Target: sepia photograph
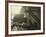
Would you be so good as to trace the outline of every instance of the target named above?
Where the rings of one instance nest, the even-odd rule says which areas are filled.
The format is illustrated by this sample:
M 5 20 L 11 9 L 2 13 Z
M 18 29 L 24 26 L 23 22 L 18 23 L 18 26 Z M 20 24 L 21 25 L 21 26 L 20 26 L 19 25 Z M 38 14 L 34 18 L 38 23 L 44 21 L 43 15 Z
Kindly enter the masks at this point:
M 11 29 L 12 31 L 16 31 L 29 30 L 40 30 L 41 29 L 40 26 L 41 26 L 40 23 L 40 7 L 35 7 L 25 6 L 21 6 L 11 5 Z

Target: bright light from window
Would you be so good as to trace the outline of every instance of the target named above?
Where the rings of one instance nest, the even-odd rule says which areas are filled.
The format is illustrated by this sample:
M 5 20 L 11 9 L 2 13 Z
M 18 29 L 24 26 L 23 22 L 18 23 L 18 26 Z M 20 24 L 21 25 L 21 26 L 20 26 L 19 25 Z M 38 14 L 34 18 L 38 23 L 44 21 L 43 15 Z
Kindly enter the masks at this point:
M 21 8 L 23 7 L 19 6 L 13 6 L 11 7 L 12 15 L 13 16 L 17 14 L 20 14 Z

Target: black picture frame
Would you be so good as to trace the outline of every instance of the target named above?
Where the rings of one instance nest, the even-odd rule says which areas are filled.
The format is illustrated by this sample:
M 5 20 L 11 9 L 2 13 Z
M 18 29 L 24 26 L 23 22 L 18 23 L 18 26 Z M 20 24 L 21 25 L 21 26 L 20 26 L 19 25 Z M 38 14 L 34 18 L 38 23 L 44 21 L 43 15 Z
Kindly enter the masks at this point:
M 10 1 L 6 0 L 5 3 L 5 35 L 6 37 L 13 36 L 17 36 L 28 35 L 34 35 L 45 34 L 45 3 L 43 2 L 32 2 L 20 1 Z M 8 12 L 9 14 L 8 9 L 8 3 L 17 3 L 28 4 L 34 4 L 43 5 L 43 32 L 37 33 L 28 33 L 24 34 L 26 33 L 22 34 L 8 34 Z

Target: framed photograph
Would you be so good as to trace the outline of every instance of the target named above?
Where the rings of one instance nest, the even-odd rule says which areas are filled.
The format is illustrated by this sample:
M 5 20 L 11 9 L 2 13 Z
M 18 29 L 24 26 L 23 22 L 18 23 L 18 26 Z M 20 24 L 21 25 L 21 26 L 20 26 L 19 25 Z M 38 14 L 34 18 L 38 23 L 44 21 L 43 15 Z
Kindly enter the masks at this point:
M 16 36 L 27 35 L 31 35 L 44 34 L 45 32 L 45 4 L 42 2 L 26 2 L 20 1 L 22 2 L 18 1 L 8 1 L 6 2 L 5 13 L 5 31 L 6 35 L 11 36 Z

